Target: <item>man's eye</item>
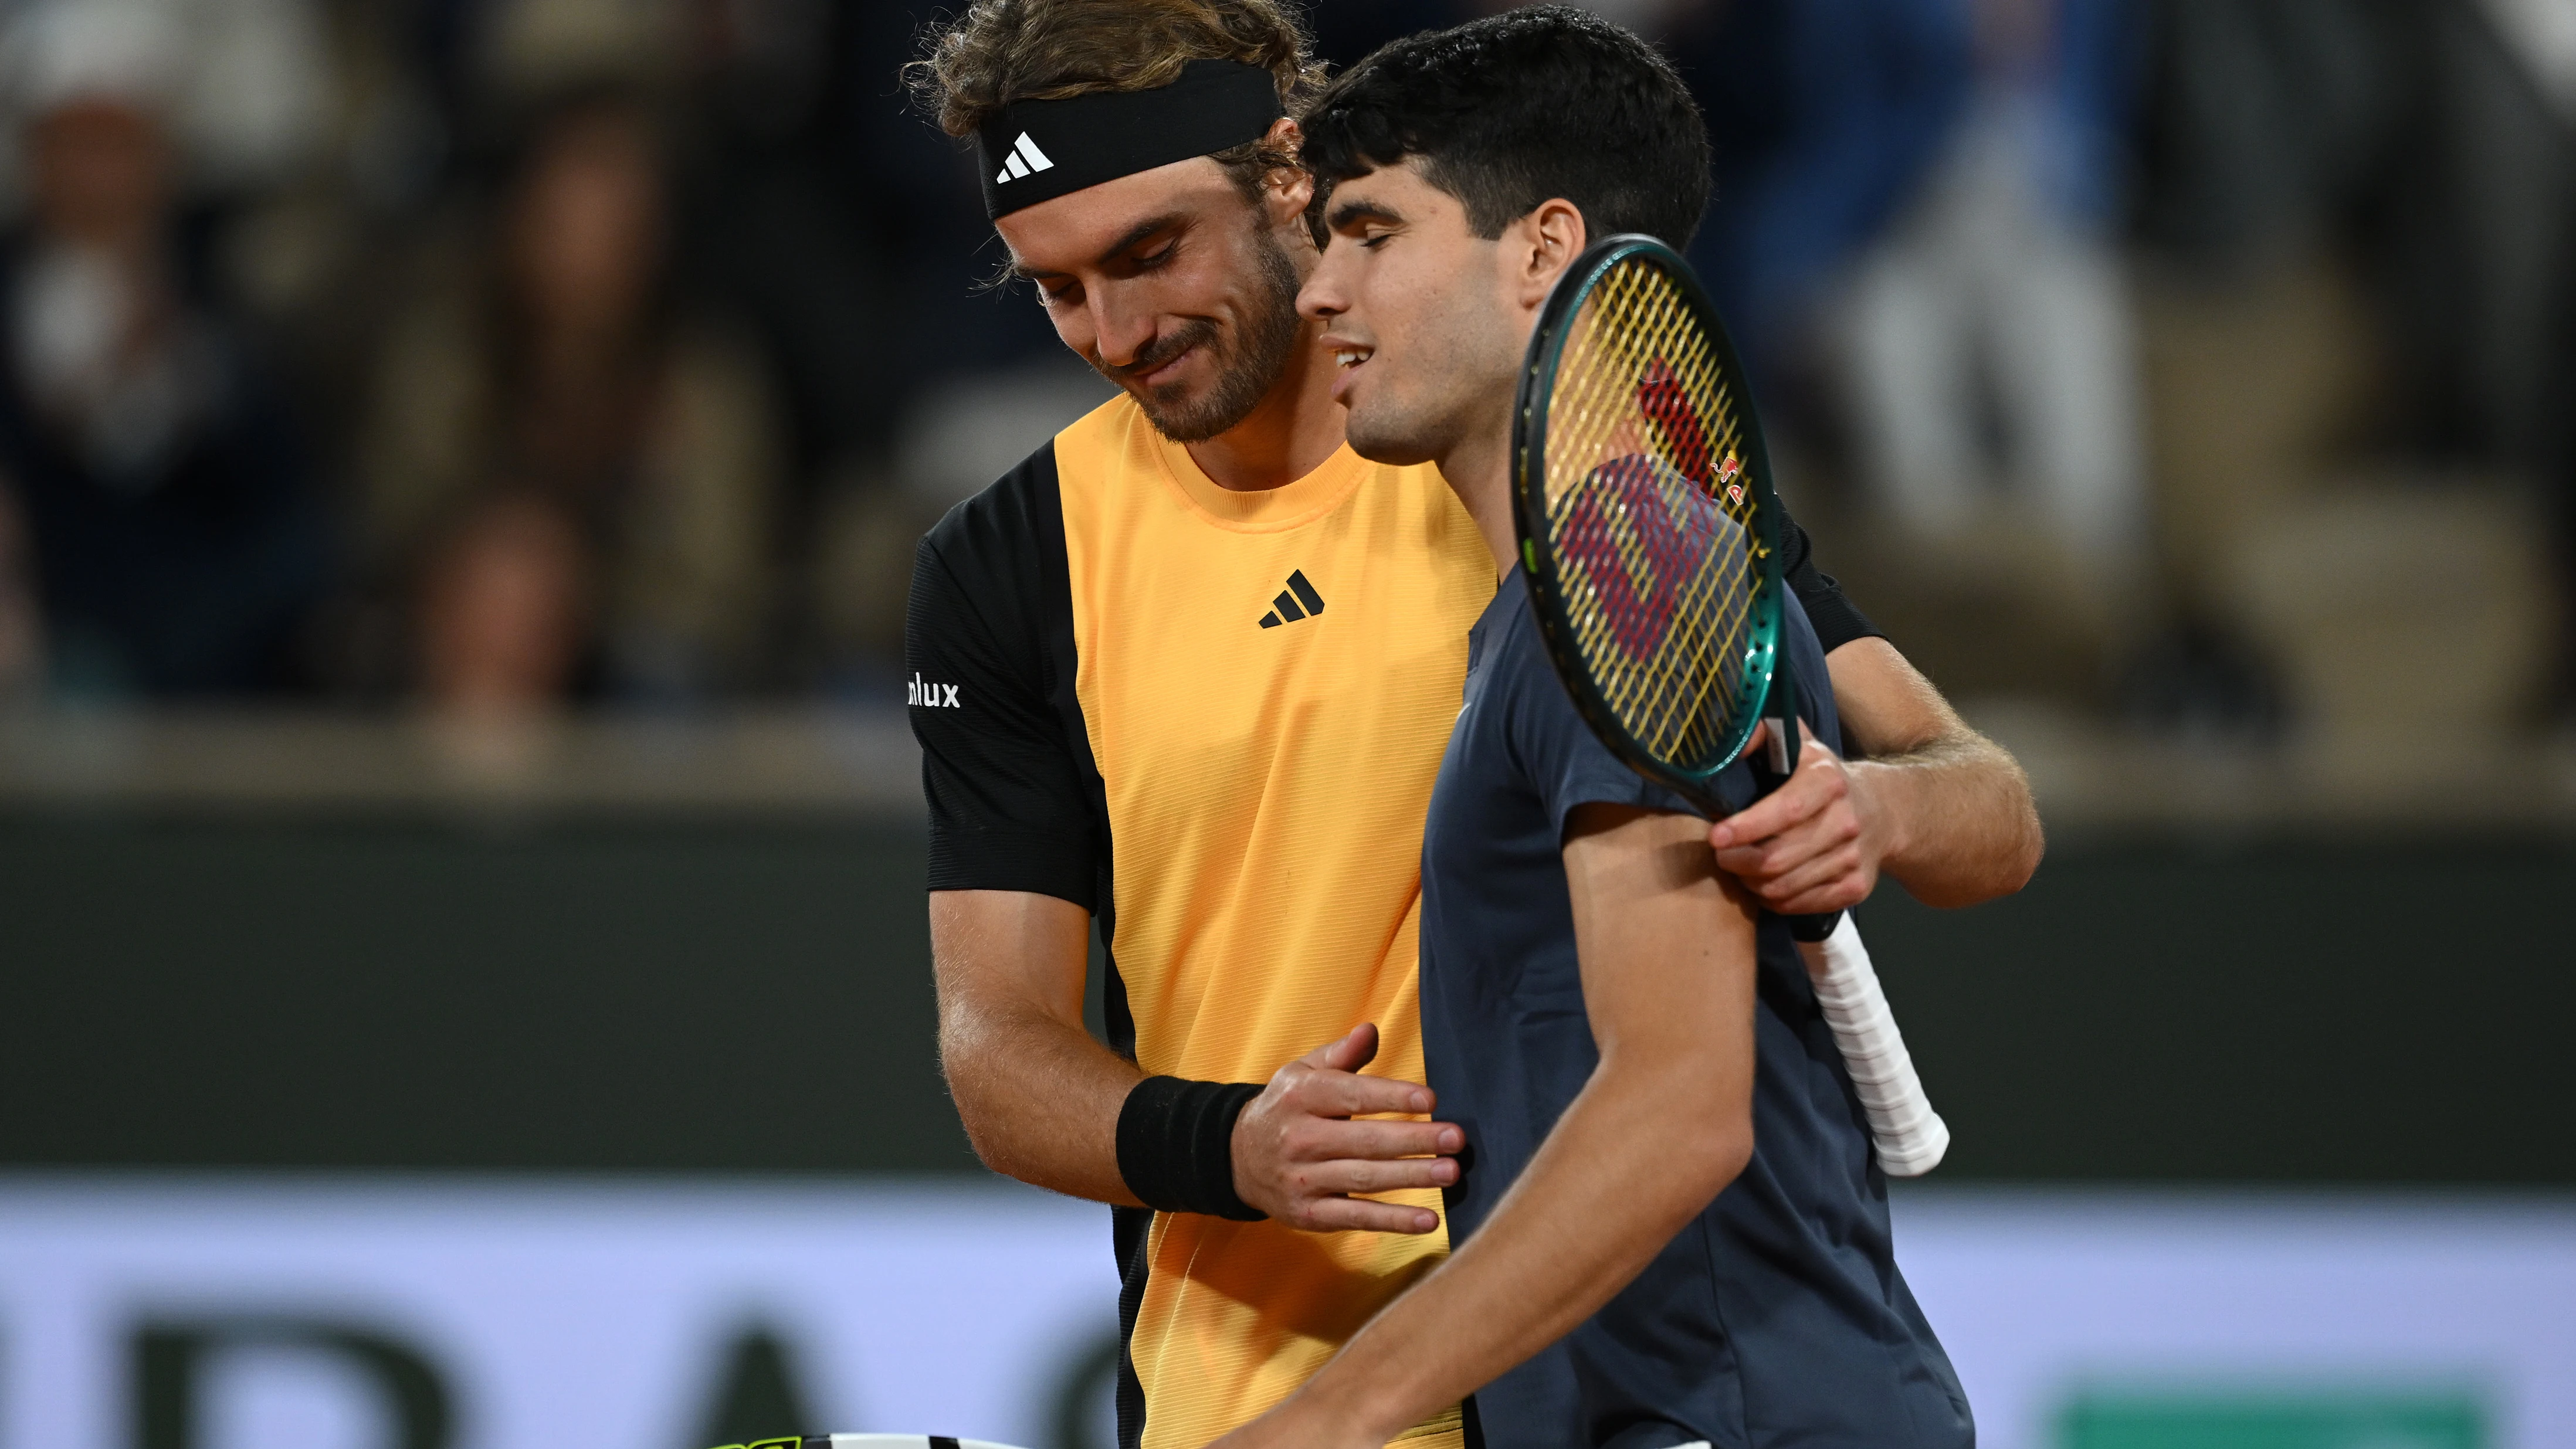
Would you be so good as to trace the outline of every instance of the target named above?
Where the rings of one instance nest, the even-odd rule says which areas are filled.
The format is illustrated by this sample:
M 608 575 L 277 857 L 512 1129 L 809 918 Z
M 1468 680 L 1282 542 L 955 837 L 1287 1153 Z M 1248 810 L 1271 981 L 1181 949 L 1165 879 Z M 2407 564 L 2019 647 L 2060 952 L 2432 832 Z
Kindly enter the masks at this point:
M 1392 238 L 1393 232 L 1375 232 L 1363 235 L 1359 243 L 1365 249 L 1375 250 L 1382 243 Z

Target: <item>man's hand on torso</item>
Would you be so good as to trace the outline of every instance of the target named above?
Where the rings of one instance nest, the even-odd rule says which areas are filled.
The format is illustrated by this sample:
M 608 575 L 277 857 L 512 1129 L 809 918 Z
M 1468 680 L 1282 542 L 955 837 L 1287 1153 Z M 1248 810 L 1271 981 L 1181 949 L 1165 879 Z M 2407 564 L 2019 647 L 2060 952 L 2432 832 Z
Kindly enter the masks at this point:
M 1231 1143 L 1236 1190 L 1246 1203 L 1287 1225 L 1308 1231 L 1363 1230 L 1425 1235 L 1438 1227 L 1439 1215 L 1427 1209 L 1369 1201 L 1355 1194 L 1447 1186 L 1456 1181 L 1463 1134 L 1453 1123 L 1350 1120 L 1364 1115 L 1429 1114 L 1436 1099 L 1426 1086 L 1357 1074 L 1376 1054 L 1378 1040 L 1375 1025 L 1365 1025 L 1281 1068 L 1238 1118 Z

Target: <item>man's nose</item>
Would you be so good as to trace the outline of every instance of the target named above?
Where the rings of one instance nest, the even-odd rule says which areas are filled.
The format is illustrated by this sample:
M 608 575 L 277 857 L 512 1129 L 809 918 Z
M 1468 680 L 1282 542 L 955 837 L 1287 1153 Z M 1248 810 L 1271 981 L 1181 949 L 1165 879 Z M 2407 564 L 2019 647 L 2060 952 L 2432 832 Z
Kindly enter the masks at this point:
M 1300 290 L 1297 300 L 1297 309 L 1300 315 L 1310 320 L 1328 321 L 1347 311 L 1347 303 L 1327 266 L 1318 267 Z
M 1090 306 L 1101 363 L 1111 367 L 1126 367 L 1151 344 L 1157 333 L 1154 317 L 1150 310 L 1121 308 L 1114 297 L 1097 296 Z

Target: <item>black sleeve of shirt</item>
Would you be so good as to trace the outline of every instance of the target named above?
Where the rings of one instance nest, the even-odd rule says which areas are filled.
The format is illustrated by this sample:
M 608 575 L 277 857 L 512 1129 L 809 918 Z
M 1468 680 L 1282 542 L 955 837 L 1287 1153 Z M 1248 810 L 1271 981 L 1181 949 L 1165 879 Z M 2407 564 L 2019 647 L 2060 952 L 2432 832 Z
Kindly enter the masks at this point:
M 1780 518 L 1784 574 L 1792 592 L 1799 598 L 1826 654 L 1861 637 L 1885 637 L 1884 632 L 1857 609 L 1834 576 L 1824 573 L 1814 564 L 1812 538 L 1782 506 Z
M 929 828 L 929 890 L 989 889 L 1041 892 L 1096 910 L 1104 842 L 1095 809 L 1097 778 L 1073 695 L 1070 596 L 1052 444 L 990 488 L 956 507 L 920 542 L 910 596 L 905 647 L 909 715 L 921 752 Z

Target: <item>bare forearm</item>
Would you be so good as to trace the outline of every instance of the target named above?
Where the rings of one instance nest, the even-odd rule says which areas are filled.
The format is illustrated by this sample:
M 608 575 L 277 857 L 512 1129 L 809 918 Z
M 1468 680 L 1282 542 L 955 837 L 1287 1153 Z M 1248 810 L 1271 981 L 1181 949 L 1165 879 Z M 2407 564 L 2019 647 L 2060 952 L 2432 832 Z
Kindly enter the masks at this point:
M 991 1169 L 1048 1189 L 1098 1201 L 1135 1206 L 1118 1168 L 1115 1134 L 1119 1111 L 1142 1073 L 1094 1039 L 1082 1025 L 1082 992 L 1090 917 L 1077 906 L 1048 897 L 1014 891 L 934 892 L 930 910 L 939 999 L 939 1042 L 943 1069 L 970 1141 Z
M 1877 871 L 1896 877 L 1917 898 L 1941 908 L 1971 905 L 2019 890 L 2029 879 L 2043 852 L 2043 836 L 2027 778 L 2011 754 L 1967 725 L 1933 685 L 1882 638 L 1852 640 L 1828 656 L 1855 799 L 1876 850 Z
M 1888 846 L 1879 867 L 1924 903 L 1945 908 L 1977 904 L 2020 890 L 2036 868 L 2043 849 L 2042 831 L 2025 774 L 2009 753 L 1963 725 L 1941 739 L 1893 757 L 1852 762 L 1850 769 L 1886 816 Z
M 1303 1390 L 1320 1415 L 1350 1424 L 1352 1441 L 1383 1442 L 1462 1398 L 1566 1334 L 1612 1299 L 1740 1171 L 1751 1150 L 1749 1130 L 1728 1130 L 1710 1109 L 1704 1081 L 1676 1082 L 1643 1071 L 1623 1074 L 1606 1065 L 1574 1100 L 1517 1183 L 1467 1245 L 1373 1321 Z
M 1083 992 L 1091 919 L 1081 907 L 1041 893 L 986 890 L 932 892 L 930 910 L 943 1069 L 970 1141 L 989 1168 L 1051 1190 L 1117 1205 L 1139 1206 L 1118 1158 L 1119 1119 L 1143 1073 L 1094 1039 L 1083 1025 Z M 1384 1121 L 1385 1115 L 1427 1113 L 1433 1100 L 1421 1085 L 1357 1075 L 1376 1054 L 1376 1028 L 1365 1024 L 1280 1070 L 1234 1126 L 1232 1191 L 1242 1200 L 1297 1227 L 1423 1233 L 1438 1226 L 1431 1213 L 1357 1196 L 1394 1189 L 1444 1186 L 1455 1180 L 1459 1128 L 1449 1123 Z M 1199 1201 L 1217 1194 L 1195 1177 L 1161 1209 L 1225 1210 Z M 1180 1152 L 1180 1144 L 1156 1141 L 1148 1116 L 1143 1152 Z M 1149 1172 L 1137 1179 L 1147 1192 L 1176 1185 Z
M 943 1014 L 940 1042 L 943 1068 L 970 1140 L 984 1163 L 995 1171 L 1044 1188 L 1100 1202 L 1137 1206 L 1118 1169 L 1115 1128 L 1121 1106 L 1143 1074 L 1083 1031 L 1049 1017 L 961 1011 Z

